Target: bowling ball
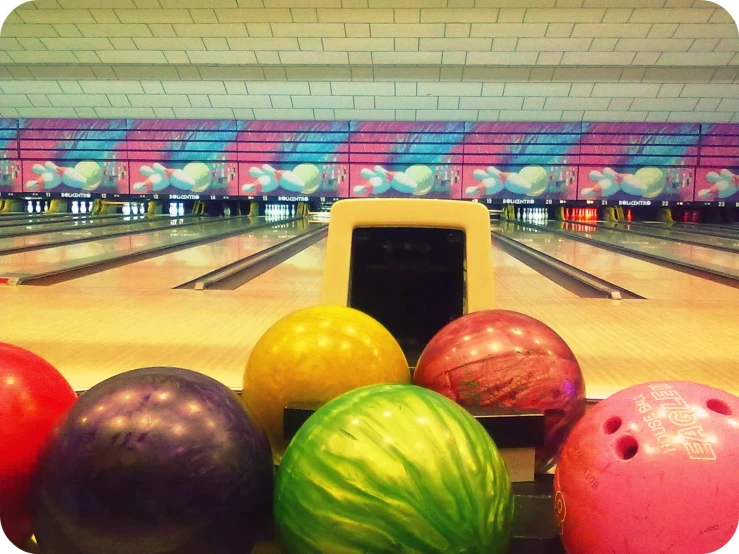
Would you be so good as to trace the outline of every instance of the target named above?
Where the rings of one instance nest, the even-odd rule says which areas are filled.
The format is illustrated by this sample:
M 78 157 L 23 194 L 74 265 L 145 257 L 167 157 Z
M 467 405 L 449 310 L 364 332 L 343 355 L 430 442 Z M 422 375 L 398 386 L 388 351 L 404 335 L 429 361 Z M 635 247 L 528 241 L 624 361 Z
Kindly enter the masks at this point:
M 641 384 L 616 393 L 593 407 L 574 428 L 563 448 L 555 476 L 555 501 L 564 544 L 569 554 L 591 554 L 605 550 L 634 554 L 704 554 L 717 551 L 735 534 L 739 514 L 739 398 L 709 386 L 681 381 L 667 381 Z
M 373 385 L 349 392 L 319 408 L 299 430 L 287 450 L 278 471 L 275 493 L 275 524 L 278 536 L 288 553 L 319 552 L 365 552 L 394 554 L 399 552 L 491 554 L 508 552 L 514 507 L 510 481 L 505 465 L 492 439 L 477 421 L 463 409 L 442 396 L 428 390 L 410 385 Z
M 97 161 L 81 161 L 75 165 L 75 169 L 84 179 L 83 190 L 95 190 L 100 184 L 102 180 L 103 172 L 101 167 Z
M 529 196 L 539 196 L 546 191 L 549 181 L 549 174 L 547 170 L 540 166 L 527 166 L 518 171 L 518 175 L 530 183 L 531 187 L 527 194 Z
M 0 343 L 0 517 L 27 515 L 30 484 L 35 472 L 39 454 L 53 427 L 75 402 L 77 396 L 62 375 L 50 364 L 35 354 L 10 344 Z
M 428 194 L 432 190 L 434 183 L 434 175 L 432 170 L 426 165 L 413 165 L 406 169 L 404 173 L 414 181 L 416 185 L 413 195 L 422 196 Z
M 500 310 L 491 310 L 470 313 L 449 323 L 434 336 L 422 353 L 413 376 L 415 384 L 429 388 L 446 396 L 464 406 L 532 409 L 544 412 L 547 441 L 536 450 L 537 470 L 543 472 L 553 467 L 557 454 L 569 431 L 585 412 L 585 389 L 583 377 L 577 360 L 565 341 L 549 327 L 534 318 L 516 312 Z
M 205 191 L 211 183 L 211 169 L 207 164 L 200 162 L 192 162 L 187 164 L 183 168 L 183 172 L 185 173 L 195 181 L 192 187 L 192 191 L 196 193 Z
M 304 164 L 300 164 L 295 167 L 292 172 L 304 183 L 302 190 L 296 191 L 305 194 L 313 194 L 317 192 L 321 184 L 320 171 L 316 165 L 308 163 Z
M 267 330 L 254 347 L 245 368 L 242 398 L 251 412 L 265 430 L 270 441 L 275 459 L 279 461 L 287 445 L 283 431 L 283 409 L 291 404 L 304 403 L 324 403 L 347 391 L 366 385 L 385 383 L 410 383 L 410 371 L 402 349 L 387 329 L 371 317 L 355 309 L 338 306 L 316 306 L 299 310 L 284 317 Z
M 42 554 L 239 554 L 248 553 L 267 524 L 273 489 L 273 466 L 266 437 L 234 393 L 208 376 L 177 368 L 145 368 L 112 377 L 83 394 L 52 436 L 39 462 L 34 528 Z

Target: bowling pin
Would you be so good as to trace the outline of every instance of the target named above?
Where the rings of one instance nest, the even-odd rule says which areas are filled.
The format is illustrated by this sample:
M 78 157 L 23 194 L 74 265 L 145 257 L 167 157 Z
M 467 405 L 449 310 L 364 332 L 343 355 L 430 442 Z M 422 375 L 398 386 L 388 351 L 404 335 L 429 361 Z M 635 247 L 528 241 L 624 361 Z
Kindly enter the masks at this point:
M 146 209 L 147 203 L 142 202 L 140 205 L 139 211 L 142 215 L 146 213 Z
M 122 209 L 122 211 L 123 215 L 128 216 L 131 214 L 131 207 L 130 203 L 124 203 Z
M 31 213 L 32 214 L 34 210 L 32 200 L 28 200 L 27 205 L 27 213 Z
M 296 210 L 294 204 L 291 208 L 291 217 L 295 217 Z
M 80 202 L 80 213 L 86 213 L 87 211 L 87 206 L 85 201 L 81 201 L 83 202 Z
M 133 215 L 138 215 L 139 211 L 138 206 L 136 203 L 134 203 L 130 206 L 130 210 Z
M 179 216 L 183 216 L 184 214 L 184 203 L 179 203 L 178 208 L 178 212 L 177 212 Z
M 74 214 L 78 214 L 79 212 L 79 202 L 77 201 L 73 201 L 72 204 L 72 213 Z
M 169 206 L 169 214 L 172 218 L 173 217 L 177 216 L 178 206 L 177 208 L 177 203 L 173 202 L 171 202 Z

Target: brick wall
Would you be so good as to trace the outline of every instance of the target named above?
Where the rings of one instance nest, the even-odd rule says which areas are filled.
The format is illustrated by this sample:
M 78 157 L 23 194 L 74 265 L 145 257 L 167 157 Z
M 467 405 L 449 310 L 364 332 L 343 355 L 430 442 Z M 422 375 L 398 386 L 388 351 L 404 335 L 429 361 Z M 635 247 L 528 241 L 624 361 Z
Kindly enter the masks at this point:
M 735 23 L 722 7 L 700 0 L 196 0 L 40 0 L 20 6 L 5 22 L 0 39 L 0 117 L 148 117 L 268 119 L 519 120 L 739 121 L 739 37 Z

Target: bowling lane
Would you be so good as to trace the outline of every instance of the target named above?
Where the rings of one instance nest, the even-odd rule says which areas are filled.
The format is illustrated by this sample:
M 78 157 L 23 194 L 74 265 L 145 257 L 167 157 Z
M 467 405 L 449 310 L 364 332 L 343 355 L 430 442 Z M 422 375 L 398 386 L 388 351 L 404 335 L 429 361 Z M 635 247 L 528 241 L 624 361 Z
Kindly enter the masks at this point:
M 734 238 L 711 236 L 683 231 L 678 229 L 662 227 L 647 227 L 643 225 L 621 222 L 617 223 L 603 223 L 598 225 L 599 228 L 608 229 L 612 228 L 648 234 L 657 238 L 666 238 L 675 240 L 692 241 L 708 247 L 716 247 L 728 249 L 732 249 L 739 253 L 739 236 Z
M 687 262 L 703 268 L 723 273 L 739 278 L 739 255 L 732 253 L 719 251 L 699 246 L 690 245 L 643 236 L 634 235 L 600 227 L 596 228 L 590 226 L 567 222 L 551 221 L 542 228 L 563 230 L 571 234 L 580 234 L 588 238 L 608 244 L 626 248 L 635 252 L 658 256 L 677 262 Z
M 678 298 L 686 302 L 704 302 L 708 300 L 722 303 L 730 300 L 739 301 L 739 291 L 730 287 L 634 258 L 548 232 L 520 225 L 514 222 L 504 222 L 498 229 L 511 238 L 602 279 L 606 280 L 649 299 L 672 300 Z
M 698 224 L 678 222 L 669 223 L 655 222 L 643 222 L 631 223 L 640 227 L 668 229 L 696 234 L 707 235 L 735 239 L 739 239 L 739 225 L 733 227 L 729 225 L 723 226 L 708 224 Z
M 578 296 L 557 284 L 522 262 L 508 254 L 499 248 L 493 247 L 492 251 L 494 271 L 494 292 L 496 300 L 504 301 L 508 305 L 513 304 L 513 310 L 519 305 L 528 305 L 534 302 L 547 302 L 551 301 L 558 302 L 566 300 L 578 299 Z
M 108 226 L 127 222 L 148 220 L 152 221 L 157 219 L 164 220 L 166 216 L 125 216 L 118 214 L 91 218 L 87 217 L 79 217 L 40 222 L 34 221 L 27 224 L 8 225 L 4 226 L 0 225 L 0 238 L 4 238 L 14 236 L 19 234 L 42 233 L 49 233 L 62 230 L 74 229 L 104 225 Z
M 0 225 L 9 222 L 34 219 L 35 220 L 51 220 L 62 217 L 75 215 L 70 213 L 44 213 L 16 212 L 9 213 L 4 213 L 0 214 Z
M 249 218 L 244 217 L 225 219 L 212 223 L 184 226 L 175 224 L 180 219 L 172 219 L 173 224 L 165 229 L 75 244 L 46 248 L 28 252 L 0 256 L 0 274 L 25 273 L 44 273 L 50 270 L 67 269 L 89 263 L 95 263 L 113 260 L 122 255 L 129 254 L 156 247 L 172 246 L 192 239 L 212 237 L 242 229 L 246 232 L 253 225 L 266 222 L 264 218 Z
M 327 239 L 322 239 L 273 268 L 233 291 L 212 291 L 211 294 L 226 293 L 230 292 L 237 295 L 268 300 L 280 304 L 295 305 L 295 309 L 317 303 L 320 295 L 320 286 L 323 274 Z
M 178 218 L 164 218 L 155 220 L 145 219 L 119 222 L 120 224 L 99 227 L 89 224 L 83 224 L 70 228 L 62 229 L 56 232 L 4 238 L 0 235 L 0 256 L 4 251 L 28 247 L 55 246 L 61 243 L 68 243 L 91 238 L 104 238 L 109 235 L 113 235 L 130 231 L 138 231 L 145 232 L 153 230 L 169 228 L 186 222 L 191 223 L 192 219 L 183 220 Z M 196 220 L 205 222 L 213 219 L 203 217 Z
M 41 227 L 74 221 L 83 221 L 93 219 L 107 219 L 123 217 L 123 214 L 109 214 L 92 216 L 88 214 L 59 213 L 61 214 L 33 214 L 35 215 L 28 214 L 16 216 L 0 216 L 0 229 L 13 228 L 29 225 L 33 225 Z
M 234 290 L 239 295 L 271 299 L 277 302 L 282 302 L 286 299 L 292 302 L 317 302 L 320 292 L 320 285 L 324 267 L 326 241 L 325 238 L 248 283 Z M 505 301 L 507 306 L 529 305 L 533 301 L 552 301 L 556 302 L 580 298 L 548 279 L 525 264 L 499 249 L 492 248 L 494 268 L 494 281 L 491 285 L 494 289 L 496 298 Z
M 114 288 L 118 290 L 148 290 L 160 292 L 164 289 L 170 289 L 230 263 L 234 262 L 314 228 L 314 224 L 301 220 L 271 227 L 258 229 L 241 235 L 226 238 L 222 240 L 172 252 L 123 266 L 54 285 L 54 289 L 65 288 L 75 289 L 106 288 Z

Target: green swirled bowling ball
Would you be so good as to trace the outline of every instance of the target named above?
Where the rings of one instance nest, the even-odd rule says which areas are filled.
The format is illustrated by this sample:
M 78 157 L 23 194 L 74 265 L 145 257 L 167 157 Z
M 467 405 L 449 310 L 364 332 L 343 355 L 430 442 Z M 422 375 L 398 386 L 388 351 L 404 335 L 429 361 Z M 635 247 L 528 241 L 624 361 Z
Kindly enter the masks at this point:
M 482 426 L 462 408 L 439 394 L 415 385 L 370 385 L 347 393 L 326 404 L 308 419 L 290 443 L 279 469 L 275 494 L 275 520 L 277 533 L 285 551 L 291 553 L 343 553 L 370 552 L 374 554 L 410 552 L 434 553 L 501 554 L 508 551 L 514 509 L 509 475 L 497 448 Z

